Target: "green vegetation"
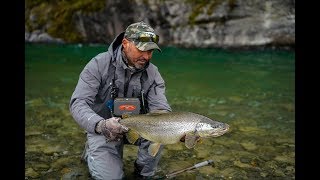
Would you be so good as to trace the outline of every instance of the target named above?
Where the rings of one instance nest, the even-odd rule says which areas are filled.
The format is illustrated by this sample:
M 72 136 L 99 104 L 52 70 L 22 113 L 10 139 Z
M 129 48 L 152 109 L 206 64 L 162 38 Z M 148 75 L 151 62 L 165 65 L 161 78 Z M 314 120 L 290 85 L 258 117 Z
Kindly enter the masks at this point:
M 186 0 L 186 2 L 192 4 L 191 8 L 192 7 L 193 8 L 191 13 L 189 17 L 189 20 L 190 24 L 197 24 L 196 19 L 196 17 L 200 14 L 204 12 L 208 15 L 212 14 L 214 11 L 218 6 L 223 4 L 226 0 Z M 235 0 L 227 0 L 227 4 L 229 6 L 229 10 L 232 10 L 235 6 Z
M 104 9 L 106 2 L 105 0 L 51 0 L 47 1 L 41 0 L 26 0 L 25 23 L 27 30 L 31 32 L 37 29 L 43 29 L 47 31 L 51 35 L 54 37 L 59 37 L 63 39 L 68 42 L 77 42 L 82 40 L 81 34 L 75 29 L 75 25 L 73 23 L 75 13 L 87 14 L 100 11 Z M 30 16 L 35 19 L 33 22 L 30 18 Z

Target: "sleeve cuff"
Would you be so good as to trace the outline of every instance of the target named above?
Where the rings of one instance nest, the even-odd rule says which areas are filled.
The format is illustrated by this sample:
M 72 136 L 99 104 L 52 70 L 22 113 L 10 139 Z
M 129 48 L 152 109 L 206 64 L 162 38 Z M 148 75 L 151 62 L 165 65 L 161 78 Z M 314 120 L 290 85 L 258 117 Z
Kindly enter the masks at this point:
M 98 123 L 99 122 L 102 120 L 103 120 L 105 119 L 100 116 L 96 114 L 88 118 L 88 125 L 87 129 L 89 132 L 98 134 L 100 134 L 95 131 L 97 130 L 95 130 Z

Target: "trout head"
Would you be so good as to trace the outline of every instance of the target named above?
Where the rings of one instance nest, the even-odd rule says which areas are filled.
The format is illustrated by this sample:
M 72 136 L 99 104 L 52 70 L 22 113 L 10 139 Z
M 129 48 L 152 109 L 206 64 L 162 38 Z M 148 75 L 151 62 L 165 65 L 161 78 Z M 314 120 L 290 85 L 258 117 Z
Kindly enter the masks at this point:
M 220 122 L 211 120 L 207 120 L 205 121 L 201 121 L 196 125 L 196 129 L 195 130 L 200 137 L 217 137 L 222 135 L 229 131 L 229 125 L 225 123 Z

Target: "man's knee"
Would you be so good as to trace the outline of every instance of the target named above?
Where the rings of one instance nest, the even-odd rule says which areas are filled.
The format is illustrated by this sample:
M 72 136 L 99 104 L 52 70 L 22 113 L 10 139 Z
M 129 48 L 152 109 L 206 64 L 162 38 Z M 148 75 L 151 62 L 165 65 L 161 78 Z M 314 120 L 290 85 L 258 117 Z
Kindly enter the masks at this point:
M 89 155 L 87 161 L 89 170 L 92 177 L 92 178 L 97 179 L 105 180 L 121 179 L 124 177 L 123 169 L 123 164 L 119 162 L 119 161 L 112 158 L 108 158 L 108 160 L 98 160 L 93 157 Z
M 91 175 L 94 179 L 122 179 L 124 175 L 123 171 L 122 154 L 123 142 L 112 142 L 106 143 L 105 136 L 88 133 L 87 135 L 88 139 L 87 154 L 87 163 L 89 171 Z

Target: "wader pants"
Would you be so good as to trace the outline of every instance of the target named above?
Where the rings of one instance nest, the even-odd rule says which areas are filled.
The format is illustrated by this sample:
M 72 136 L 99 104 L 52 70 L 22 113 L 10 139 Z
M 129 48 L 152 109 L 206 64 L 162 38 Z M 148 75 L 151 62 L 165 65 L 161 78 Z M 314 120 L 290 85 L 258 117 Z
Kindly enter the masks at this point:
M 105 136 L 101 135 L 91 134 L 93 133 L 87 133 L 87 139 L 86 146 L 83 159 L 88 162 L 87 163 L 92 178 L 97 179 L 107 180 L 116 179 L 120 179 L 124 178 L 123 165 L 122 159 L 123 155 L 123 151 L 124 143 L 128 143 L 124 141 L 125 137 L 118 141 L 106 142 Z M 139 169 L 141 176 L 145 176 L 149 177 L 154 175 L 159 161 L 160 159 L 163 146 L 160 147 L 159 151 L 155 157 L 150 156 L 148 153 L 148 148 L 151 142 L 143 138 L 139 138 L 135 145 L 139 146 L 137 157 L 135 164 L 135 170 Z

